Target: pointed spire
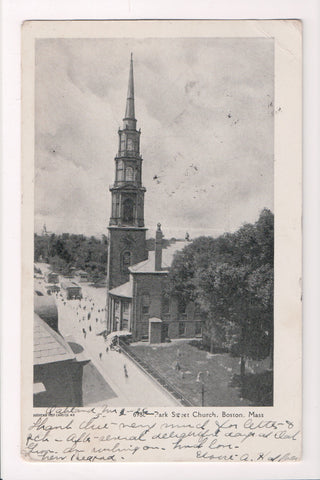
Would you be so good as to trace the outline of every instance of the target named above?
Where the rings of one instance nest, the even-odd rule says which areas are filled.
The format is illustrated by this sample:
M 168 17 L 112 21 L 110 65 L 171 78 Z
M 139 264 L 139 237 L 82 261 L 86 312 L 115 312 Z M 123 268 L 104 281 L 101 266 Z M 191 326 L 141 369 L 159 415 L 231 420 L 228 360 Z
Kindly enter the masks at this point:
M 135 112 L 134 103 L 134 89 L 133 66 L 133 55 L 131 52 L 130 68 L 129 75 L 128 90 L 127 95 L 126 108 L 124 122 L 124 128 L 136 128 Z

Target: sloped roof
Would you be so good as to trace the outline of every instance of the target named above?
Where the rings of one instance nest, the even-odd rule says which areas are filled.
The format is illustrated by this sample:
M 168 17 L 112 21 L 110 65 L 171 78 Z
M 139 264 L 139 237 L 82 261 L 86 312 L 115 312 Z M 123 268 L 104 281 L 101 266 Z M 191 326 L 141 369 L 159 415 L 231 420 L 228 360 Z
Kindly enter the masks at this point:
M 155 252 L 150 250 L 148 259 L 132 266 L 129 269 L 131 273 L 167 273 L 167 272 L 171 266 L 175 252 L 182 250 L 187 244 L 185 241 L 176 241 L 175 243 L 167 247 L 162 249 L 162 270 L 159 271 L 155 270 Z
M 37 365 L 63 361 L 75 359 L 75 355 L 70 347 L 63 337 L 49 327 L 45 321 L 43 321 L 35 312 L 34 317 L 34 364 Z
M 110 294 L 117 296 L 129 298 L 132 298 L 132 282 L 129 281 L 117 287 L 116 287 L 109 291 Z

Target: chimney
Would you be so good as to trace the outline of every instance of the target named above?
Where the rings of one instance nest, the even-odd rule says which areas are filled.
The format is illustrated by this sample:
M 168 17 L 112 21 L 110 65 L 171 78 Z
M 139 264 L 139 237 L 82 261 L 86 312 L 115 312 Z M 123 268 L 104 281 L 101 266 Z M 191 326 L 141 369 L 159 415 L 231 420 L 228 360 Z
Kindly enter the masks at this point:
M 163 235 L 161 229 L 161 224 L 159 223 L 158 222 L 157 227 L 155 243 L 155 271 L 161 271 L 162 259 L 162 241 Z

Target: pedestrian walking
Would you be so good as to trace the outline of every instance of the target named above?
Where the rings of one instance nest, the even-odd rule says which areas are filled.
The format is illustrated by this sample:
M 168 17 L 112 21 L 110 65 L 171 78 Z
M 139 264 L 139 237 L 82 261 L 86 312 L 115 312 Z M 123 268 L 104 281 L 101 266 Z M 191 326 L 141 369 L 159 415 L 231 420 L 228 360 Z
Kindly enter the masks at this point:
M 102 353 L 100 351 L 99 356 L 100 361 L 102 358 Z
M 107 345 L 106 349 L 106 353 L 110 352 L 109 351 L 109 347 Z
M 89 325 L 89 330 L 91 333 L 92 330 L 91 325 Z
M 127 379 L 128 377 L 128 373 L 127 368 L 125 363 L 123 367 L 124 369 L 124 374 Z

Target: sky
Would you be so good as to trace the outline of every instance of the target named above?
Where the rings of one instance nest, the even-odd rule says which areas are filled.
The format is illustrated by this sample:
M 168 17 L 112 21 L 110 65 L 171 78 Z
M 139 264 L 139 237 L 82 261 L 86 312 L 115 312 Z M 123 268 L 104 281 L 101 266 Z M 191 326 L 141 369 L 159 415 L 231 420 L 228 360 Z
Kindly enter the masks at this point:
M 134 38 L 102 39 L 36 39 L 35 66 L 35 232 L 41 232 L 44 223 L 50 232 L 61 233 L 65 232 L 99 236 L 107 233 L 111 204 L 110 186 L 114 180 L 114 160 L 118 147 L 118 131 L 124 117 L 131 51 L 134 59 L 135 108 L 138 129 L 142 131 L 140 148 L 143 159 L 143 183 L 147 190 L 145 197 L 145 223 L 149 229 L 149 236 L 153 236 L 159 221 L 166 237 L 182 237 L 187 230 L 192 238 L 201 235 L 219 235 L 227 231 L 234 231 L 243 224 L 256 221 L 262 208 L 273 208 L 273 116 L 274 72 L 273 40 L 269 38 Z

